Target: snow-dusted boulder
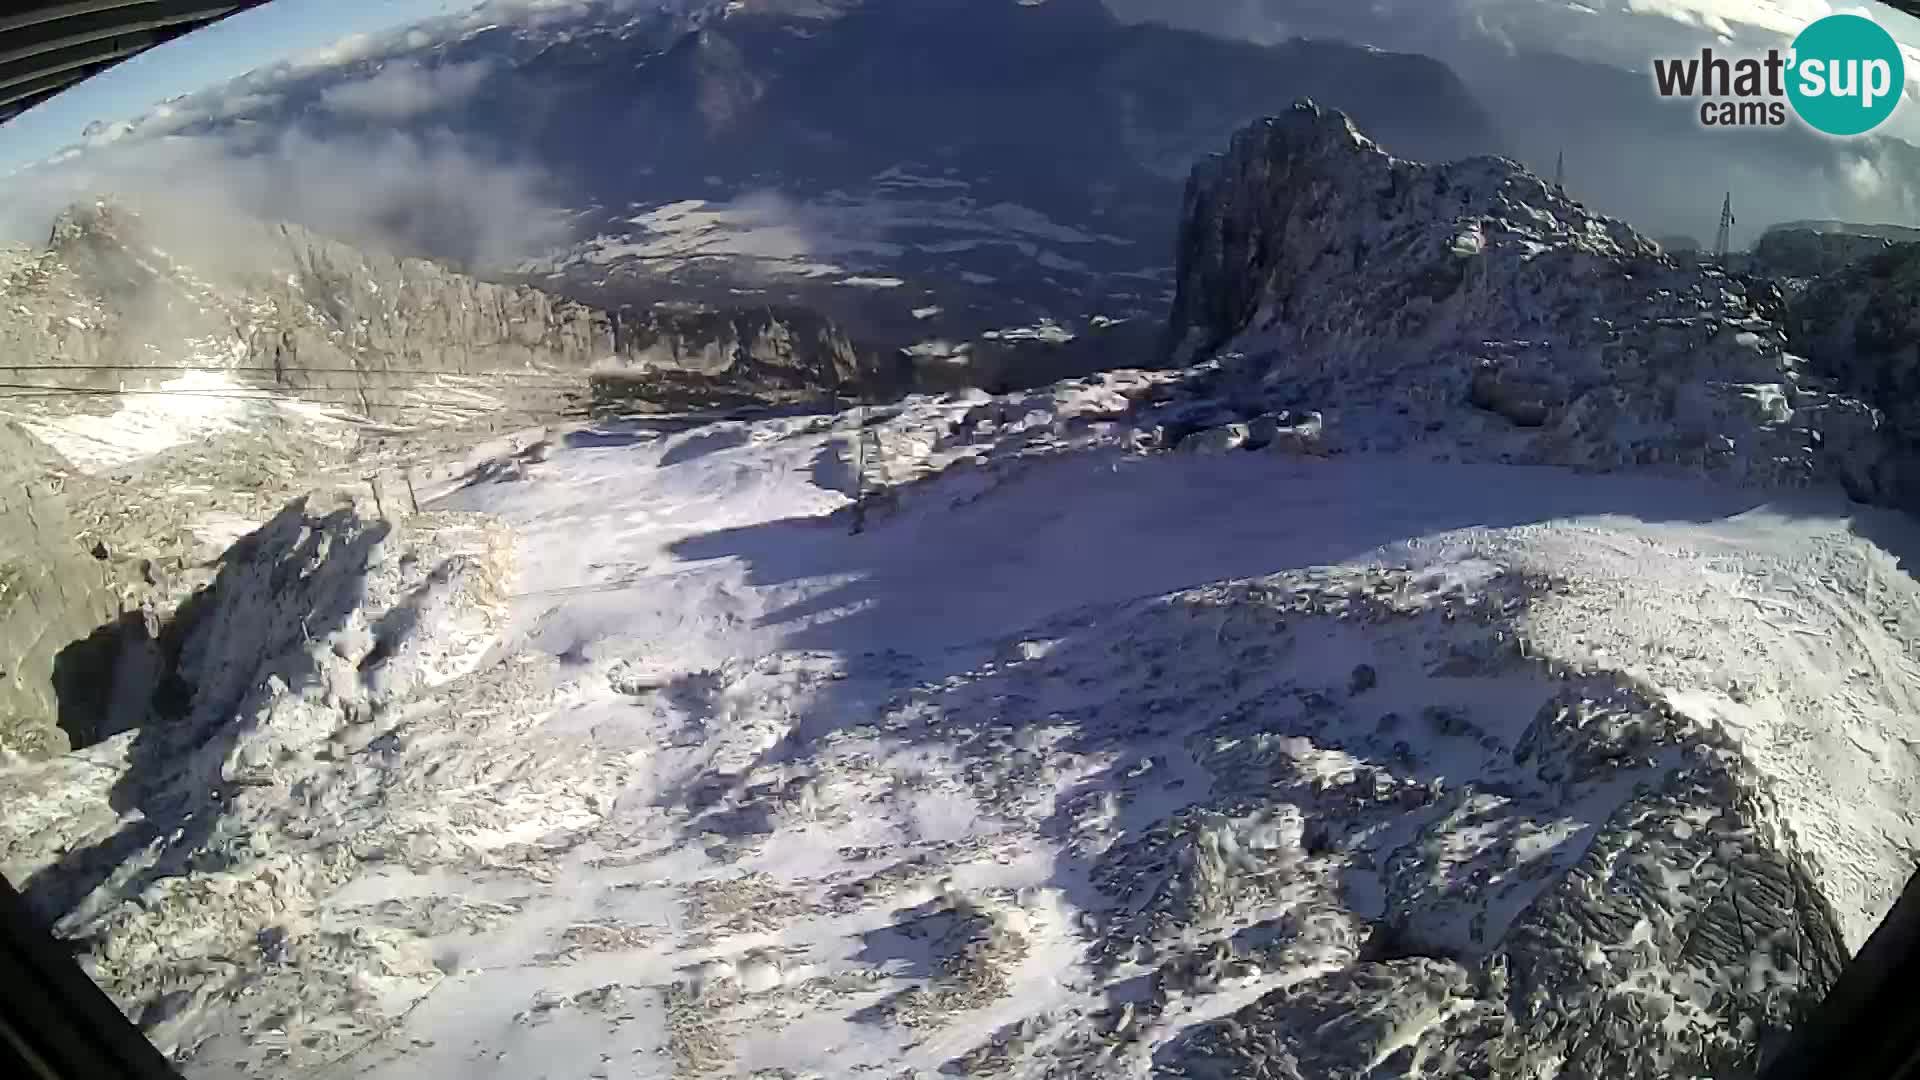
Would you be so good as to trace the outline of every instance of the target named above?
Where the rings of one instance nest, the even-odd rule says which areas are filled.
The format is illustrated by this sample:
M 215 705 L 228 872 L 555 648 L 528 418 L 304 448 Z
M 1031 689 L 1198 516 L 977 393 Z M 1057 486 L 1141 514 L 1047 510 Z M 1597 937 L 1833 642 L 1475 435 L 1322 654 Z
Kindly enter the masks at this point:
M 1176 448 L 1182 452 L 1201 454 L 1217 454 L 1239 449 L 1248 443 L 1250 436 L 1249 424 L 1232 423 L 1192 433 L 1182 439 Z
M 1324 419 L 1321 413 L 1314 411 L 1299 413 L 1282 411 L 1258 416 L 1251 424 L 1252 444 L 1276 453 L 1290 454 L 1319 455 L 1324 452 Z

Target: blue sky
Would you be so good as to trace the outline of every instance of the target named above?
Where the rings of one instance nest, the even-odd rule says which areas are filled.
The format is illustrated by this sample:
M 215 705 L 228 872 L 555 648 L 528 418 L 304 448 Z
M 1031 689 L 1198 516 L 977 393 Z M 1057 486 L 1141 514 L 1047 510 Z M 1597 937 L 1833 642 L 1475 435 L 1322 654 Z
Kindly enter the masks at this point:
M 47 156 L 78 139 L 85 125 L 96 119 L 111 121 L 135 117 L 165 98 L 210 87 L 278 59 L 319 48 L 353 34 L 395 28 L 438 15 L 465 11 L 476 5 L 474 0 L 274 0 L 137 56 L 0 125 L 0 175 Z

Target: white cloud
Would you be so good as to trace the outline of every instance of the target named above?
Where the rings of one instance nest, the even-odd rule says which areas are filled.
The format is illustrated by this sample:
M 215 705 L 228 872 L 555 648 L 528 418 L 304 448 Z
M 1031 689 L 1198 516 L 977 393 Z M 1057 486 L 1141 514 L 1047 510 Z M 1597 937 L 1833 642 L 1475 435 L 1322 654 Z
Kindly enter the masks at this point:
M 82 143 L 88 147 L 97 148 L 109 146 L 131 135 L 136 127 L 135 121 L 123 121 L 109 123 L 97 121 L 88 125 L 82 134 Z
M 361 33 L 343 38 L 325 47 L 295 57 L 287 62 L 292 69 L 302 73 L 327 68 L 344 66 L 380 55 L 389 45 L 388 37 Z
M 302 129 L 276 133 L 255 126 L 215 135 L 178 135 L 149 139 L 131 139 L 17 173 L 9 179 L 8 200 L 0 209 L 0 240 L 40 242 L 53 216 L 74 200 L 102 196 L 124 201 L 177 226 L 217 253 L 223 221 L 236 212 L 258 218 L 298 222 L 326 235 L 374 248 L 439 257 L 479 269 L 507 267 L 564 244 L 568 231 L 546 197 L 553 180 L 538 165 L 493 157 L 448 132 L 420 136 L 391 132 L 327 138 Z
M 1866 157 L 1856 157 L 1845 162 L 1841 168 L 1841 174 L 1848 187 L 1856 197 L 1863 199 L 1879 199 L 1885 197 L 1890 189 L 1887 177 L 1876 162 Z
M 411 61 L 389 63 L 374 75 L 327 88 L 322 95 L 322 103 L 333 111 L 389 120 L 399 120 L 442 109 L 465 100 L 482 85 L 492 68 L 484 61 L 429 68 Z
M 511 20 L 521 18 L 554 15 L 577 18 L 586 15 L 588 8 L 581 0 L 494 0 L 482 9 L 491 17 Z
M 173 104 L 162 104 L 151 110 L 135 122 L 135 132 L 142 137 L 153 137 L 175 133 L 205 118 L 203 114 L 189 106 Z
M 1687 24 L 1705 26 L 1730 36 L 1736 24 L 1760 29 L 1779 34 L 1795 35 L 1809 23 L 1834 12 L 1834 5 L 1823 0 L 1628 0 L 1624 6 L 1627 14 L 1661 16 Z
M 279 95 L 268 93 L 249 93 L 243 92 L 220 97 L 211 110 L 213 116 L 223 119 L 229 119 L 267 110 L 278 105 L 283 100 Z

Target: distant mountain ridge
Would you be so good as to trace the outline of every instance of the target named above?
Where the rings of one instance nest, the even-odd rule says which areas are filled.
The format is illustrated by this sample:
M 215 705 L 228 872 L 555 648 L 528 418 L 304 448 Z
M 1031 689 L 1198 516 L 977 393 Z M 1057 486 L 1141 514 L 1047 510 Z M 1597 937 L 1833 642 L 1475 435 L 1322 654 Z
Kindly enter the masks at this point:
M 1769 227 L 1767 233 L 1790 231 L 1809 231 L 1825 234 L 1837 234 L 1885 239 L 1896 242 L 1920 242 L 1920 227 L 1894 224 L 1867 224 L 1835 220 L 1804 220 L 1779 223 Z
M 604 307 L 672 301 L 810 306 L 876 344 L 927 349 L 1000 378 L 1031 362 L 1048 377 L 1087 368 L 1110 346 L 1006 347 L 1025 330 L 1050 323 L 1083 340 L 1097 324 L 1160 319 L 1170 295 L 1171 235 L 1186 170 L 1240 126 L 1306 95 L 1349 111 L 1392 151 L 1426 160 L 1499 150 L 1500 141 L 1480 104 L 1451 69 L 1432 59 L 1328 41 L 1260 45 L 1116 20 L 1098 0 L 761 0 L 639 12 L 610 2 L 584 5 L 585 16 L 479 26 L 344 64 L 235 83 L 229 100 L 259 99 L 178 129 L 252 155 L 289 129 L 320 143 L 370 132 L 430 139 L 450 130 L 483 153 L 538 164 L 576 237 L 572 245 L 490 272 Z M 406 253 L 462 262 L 472 254 L 471 223 L 434 205 L 427 189 L 378 221 Z M 425 84 L 451 71 L 472 89 L 404 115 L 366 115 L 343 106 L 367 98 L 379 80 Z

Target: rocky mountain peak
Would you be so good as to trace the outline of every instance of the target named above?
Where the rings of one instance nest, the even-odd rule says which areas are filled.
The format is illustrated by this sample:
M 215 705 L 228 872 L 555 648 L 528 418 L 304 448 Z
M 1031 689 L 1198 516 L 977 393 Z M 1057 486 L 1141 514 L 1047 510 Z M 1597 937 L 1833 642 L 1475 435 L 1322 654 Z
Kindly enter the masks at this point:
M 1543 257 L 1565 262 L 1586 283 L 1619 276 L 1595 271 L 1636 260 L 1659 266 L 1659 247 L 1624 223 L 1592 214 L 1516 163 L 1498 158 L 1477 158 L 1437 165 L 1394 158 L 1360 132 L 1346 114 L 1302 100 L 1286 113 L 1238 132 L 1227 152 L 1197 166 L 1187 188 L 1180 245 L 1181 269 L 1172 325 L 1176 356 L 1195 356 L 1255 324 L 1292 327 L 1302 334 L 1343 327 L 1391 325 L 1398 336 L 1444 331 L 1438 318 L 1449 301 L 1481 300 L 1473 314 L 1483 314 L 1495 292 L 1466 293 L 1467 271 L 1510 273 Z M 1327 281 L 1339 281 L 1348 304 L 1310 304 Z M 1559 312 L 1531 313 L 1511 303 L 1501 313 L 1558 321 Z M 1460 309 L 1449 322 L 1457 327 L 1470 312 Z M 1365 285 L 1360 295 L 1343 287 Z
M 147 225 L 141 214 L 127 206 L 102 199 L 74 203 L 57 215 L 49 231 L 47 252 L 73 273 L 89 282 L 102 296 L 119 301 L 121 310 L 158 284 L 164 273 L 157 268 Z
M 58 214 L 51 227 L 48 243 L 49 250 L 65 254 L 80 248 L 96 246 L 104 242 L 124 244 L 119 238 L 132 226 L 137 225 L 139 215 L 124 207 L 102 200 L 75 202 Z
M 1680 267 L 1629 225 L 1591 212 L 1509 159 L 1485 157 L 1432 165 L 1394 158 L 1363 136 L 1344 114 L 1302 101 L 1285 114 L 1242 130 L 1228 151 L 1197 166 L 1187 188 L 1167 349 L 1177 365 L 1219 355 L 1258 398 L 1330 408 L 1328 435 L 1357 449 L 1402 449 L 1425 441 L 1436 454 L 1607 469 L 1633 465 L 1678 466 L 1748 482 L 1796 484 L 1838 475 L 1863 497 L 1877 497 L 1887 488 L 1877 415 L 1861 402 L 1833 395 L 1788 351 L 1778 286 L 1704 267 Z

